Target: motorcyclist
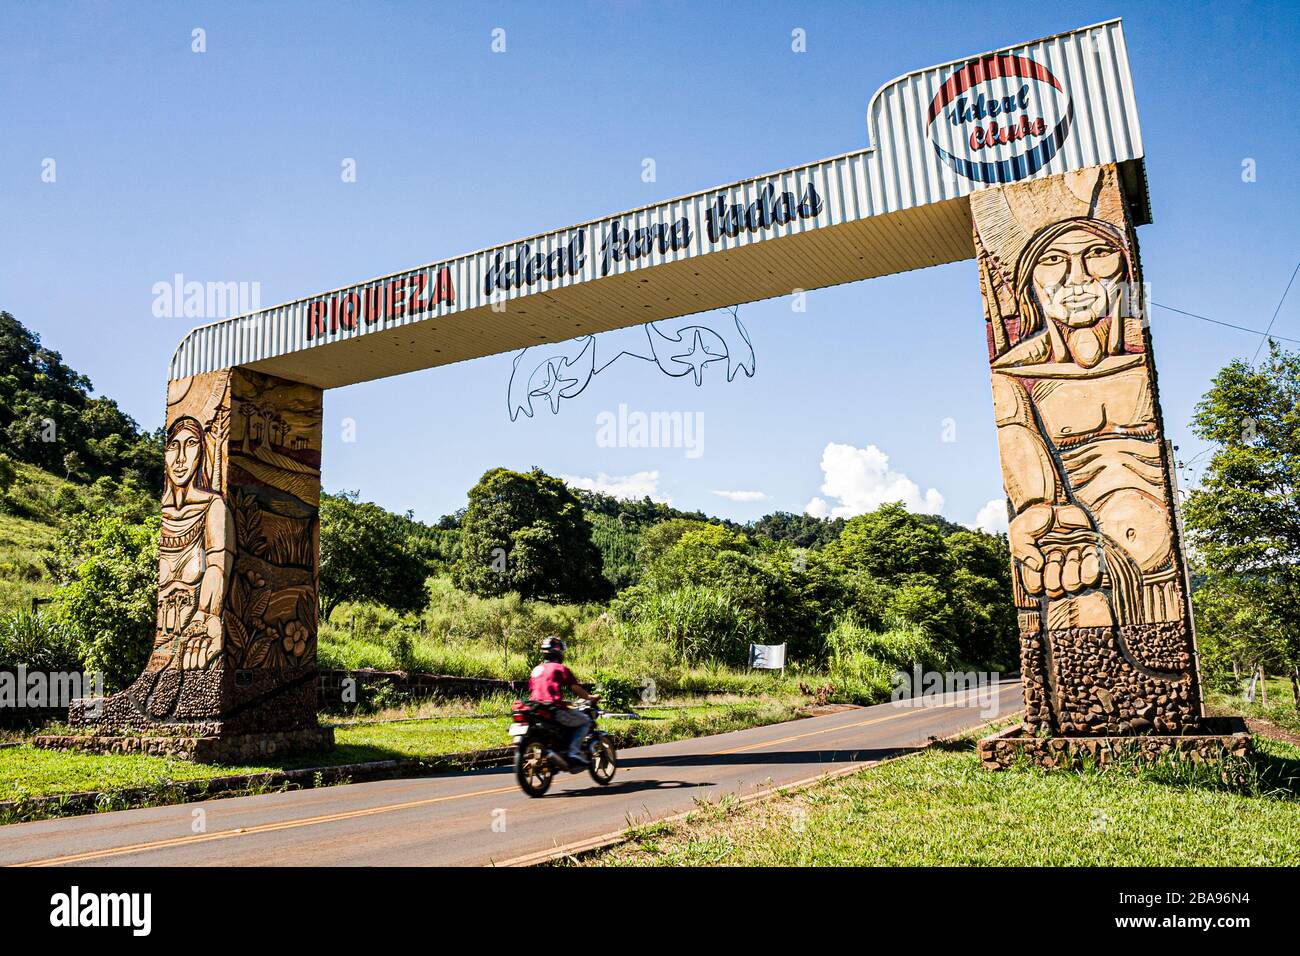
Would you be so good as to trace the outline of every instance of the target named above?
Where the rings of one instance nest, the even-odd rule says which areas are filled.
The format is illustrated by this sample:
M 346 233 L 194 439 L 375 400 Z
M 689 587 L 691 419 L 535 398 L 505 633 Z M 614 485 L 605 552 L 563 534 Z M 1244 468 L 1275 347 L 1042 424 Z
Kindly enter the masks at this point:
M 556 722 L 572 730 L 566 759 L 570 765 L 586 765 L 589 761 L 578 750 L 592 721 L 584 712 L 570 708 L 564 696 L 564 690 L 569 690 L 576 696 L 594 703 L 600 699 L 578 683 L 572 671 L 563 663 L 566 650 L 564 641 L 556 636 L 546 636 L 540 646 L 543 661 L 531 671 L 529 682 L 529 696 L 533 700 L 554 705 Z

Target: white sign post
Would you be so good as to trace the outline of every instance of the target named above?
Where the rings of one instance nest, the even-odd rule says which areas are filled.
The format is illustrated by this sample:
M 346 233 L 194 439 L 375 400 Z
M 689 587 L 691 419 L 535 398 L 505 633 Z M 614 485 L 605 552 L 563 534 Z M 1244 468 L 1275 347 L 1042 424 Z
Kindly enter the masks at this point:
M 764 645 L 750 644 L 750 668 L 755 669 L 779 669 L 784 674 L 786 655 L 786 644 L 777 645 Z

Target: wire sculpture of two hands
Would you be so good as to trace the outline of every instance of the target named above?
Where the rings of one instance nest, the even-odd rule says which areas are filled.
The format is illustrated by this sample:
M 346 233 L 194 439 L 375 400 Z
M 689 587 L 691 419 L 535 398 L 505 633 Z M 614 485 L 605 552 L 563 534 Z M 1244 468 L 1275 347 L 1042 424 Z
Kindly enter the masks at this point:
M 508 406 L 511 420 L 516 421 L 520 413 L 532 418 L 535 399 L 544 400 L 557 415 L 562 401 L 576 397 L 587 388 L 593 378 L 624 357 L 655 363 L 664 374 L 677 378 L 692 375 L 697 386 L 702 385 L 705 366 L 724 361 L 728 383 L 742 370 L 748 378 L 755 374 L 755 357 L 752 343 L 738 315 L 738 307 L 730 307 L 714 313 L 700 313 L 596 335 L 588 335 L 560 343 L 528 347 L 516 355 L 508 388 Z

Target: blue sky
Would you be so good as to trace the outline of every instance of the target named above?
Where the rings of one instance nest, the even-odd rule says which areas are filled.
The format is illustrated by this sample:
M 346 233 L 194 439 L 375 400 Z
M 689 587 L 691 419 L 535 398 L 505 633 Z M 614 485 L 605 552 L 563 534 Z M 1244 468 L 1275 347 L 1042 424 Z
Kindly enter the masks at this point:
M 1145 275 L 1156 302 L 1256 329 L 1266 326 L 1300 254 L 1299 130 L 1293 77 L 1300 21 L 1295 4 L 1035 4 L 995 8 L 937 4 L 691 4 L 656 1 L 575 4 L 227 3 L 6 4 L 0 39 L 0 307 L 12 312 L 147 427 L 161 424 L 167 361 L 193 320 L 153 316 L 154 284 L 181 272 L 188 280 L 259 283 L 263 306 L 865 145 L 867 100 L 882 83 L 907 70 L 1123 15 L 1145 142 L 1154 223 L 1139 229 Z M 468 487 L 492 465 L 543 469 L 596 483 L 617 478 L 679 506 L 747 520 L 776 509 L 801 511 L 813 500 L 855 511 L 882 497 L 910 497 L 967 524 L 1001 494 L 977 276 L 972 262 L 812 292 L 802 314 L 781 299 L 741 307 L 757 356 L 757 375 L 729 383 L 710 365 L 701 388 L 634 361 L 615 365 L 559 411 L 510 422 L 505 403 L 509 354 L 326 393 L 324 482 L 429 520 L 463 505 Z M 1186 461 L 1202 449 L 1187 429 L 1193 407 L 1222 363 L 1254 354 L 1259 338 L 1156 308 L 1152 321 L 1165 423 Z M 702 451 L 600 447 L 596 417 L 625 403 L 634 410 L 702 413 Z M 1300 290 L 1293 290 L 1273 330 L 1300 340 Z M 807 53 L 791 52 L 792 29 L 806 30 Z M 506 53 L 491 52 L 493 29 L 505 29 Z M 191 51 L 193 29 L 206 31 L 206 53 Z M 642 181 L 642 159 L 655 159 L 657 181 Z M 356 183 L 339 176 L 345 158 L 356 159 Z M 56 182 L 42 182 L 43 161 L 55 159 Z M 1256 181 L 1242 182 L 1243 160 L 1255 160 Z

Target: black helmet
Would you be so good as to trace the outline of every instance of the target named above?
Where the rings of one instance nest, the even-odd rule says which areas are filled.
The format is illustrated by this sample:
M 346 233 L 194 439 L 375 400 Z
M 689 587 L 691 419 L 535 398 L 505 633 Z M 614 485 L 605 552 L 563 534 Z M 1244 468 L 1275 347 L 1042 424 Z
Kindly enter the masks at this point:
M 540 647 L 543 659 L 548 661 L 561 662 L 565 659 L 566 646 L 563 640 L 556 636 L 546 636 L 541 642 Z

